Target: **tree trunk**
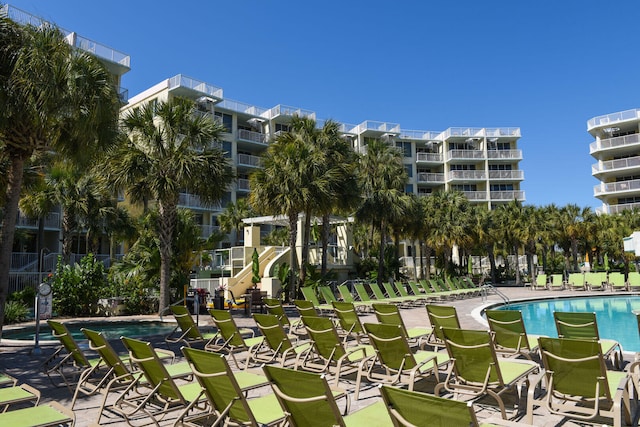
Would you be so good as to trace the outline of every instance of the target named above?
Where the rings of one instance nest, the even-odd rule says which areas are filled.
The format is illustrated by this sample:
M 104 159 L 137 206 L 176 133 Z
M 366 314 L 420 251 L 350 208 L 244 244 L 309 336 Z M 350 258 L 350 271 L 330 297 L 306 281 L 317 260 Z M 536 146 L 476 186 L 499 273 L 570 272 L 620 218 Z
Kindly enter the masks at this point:
M 72 229 L 73 231 L 75 220 L 74 222 L 73 216 L 67 209 L 63 209 L 62 224 L 62 256 L 64 264 L 69 264 L 72 251 Z
M 24 158 L 16 156 L 11 158 L 11 163 L 7 172 L 7 185 L 5 197 L 4 214 L 2 221 L 0 232 L 0 339 L 2 336 L 2 327 L 4 323 L 5 310 L 5 306 L 8 294 L 9 275 L 10 271 L 16 221 L 18 213 L 18 205 L 22 185 L 23 177 Z
M 159 215 L 159 222 L 157 230 L 159 241 L 159 247 L 161 266 L 160 270 L 159 299 L 159 314 L 170 305 L 170 286 L 173 236 L 177 219 L 177 208 L 175 203 L 164 201 L 158 201 Z
M 298 270 L 298 262 L 296 249 L 297 231 L 297 226 L 298 212 L 291 211 L 288 215 L 289 217 L 289 237 L 290 257 L 291 273 L 289 279 L 289 294 L 292 301 L 297 298 L 297 290 L 295 277 Z
M 379 252 L 378 273 L 377 282 L 380 287 L 383 281 L 384 271 L 384 256 L 386 244 L 386 240 L 385 225 L 383 220 L 380 225 L 380 247 Z
M 515 254 L 515 284 L 518 285 L 521 283 L 520 273 L 519 262 L 519 256 L 517 246 L 514 245 L 513 249 Z
M 330 214 L 323 214 L 322 219 L 322 246 L 321 269 L 321 273 L 322 277 L 325 277 L 327 273 L 327 266 L 328 248 L 330 233 L 331 226 L 330 225 Z
M 300 277 L 300 285 L 303 286 L 305 285 L 307 269 L 309 262 L 309 255 L 311 220 L 311 216 L 309 212 L 305 212 L 304 217 L 304 223 L 303 236 L 301 256 Z

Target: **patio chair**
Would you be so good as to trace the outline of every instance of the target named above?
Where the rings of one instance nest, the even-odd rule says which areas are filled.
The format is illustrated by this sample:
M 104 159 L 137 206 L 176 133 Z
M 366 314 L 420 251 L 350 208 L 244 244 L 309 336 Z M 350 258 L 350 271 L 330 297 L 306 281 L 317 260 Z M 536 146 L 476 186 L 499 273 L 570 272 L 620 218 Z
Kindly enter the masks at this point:
M 150 420 L 157 425 L 168 414 L 172 412 L 182 410 L 181 417 L 186 418 L 188 412 L 195 416 L 199 413 L 207 410 L 205 397 L 199 384 L 195 382 L 190 382 L 178 385 L 169 373 L 150 343 L 131 338 L 121 337 L 121 341 L 129 352 L 131 361 L 136 365 L 139 371 L 135 375 L 135 380 L 121 393 L 109 408 L 124 417 L 126 421 L 130 425 L 137 420 Z M 148 387 L 148 391 L 132 397 L 130 392 L 143 384 Z
M 361 345 L 345 347 L 340 339 L 332 321 L 325 317 L 303 317 L 303 322 L 309 335 L 313 349 L 305 354 L 298 366 L 303 369 L 319 373 L 330 374 L 334 375 L 334 386 L 338 386 L 340 378 L 353 373 L 357 374 L 355 388 L 359 389 L 362 376 L 367 360 L 375 355 L 374 348 L 370 345 Z
M 548 288 L 548 279 L 547 274 L 541 273 L 536 276 L 535 282 L 531 285 L 532 290 L 541 289 L 547 290 Z
M 298 367 L 298 359 L 310 350 L 311 346 L 310 342 L 306 341 L 301 342 L 291 341 L 291 337 L 287 334 L 280 320 L 276 315 L 270 314 L 261 314 L 255 313 L 253 317 L 260 331 L 264 338 L 264 344 L 269 348 L 270 352 L 266 352 L 260 355 L 260 360 L 267 363 L 279 362 L 281 366 L 285 366 L 287 362 L 293 361 L 294 369 Z
M 357 294 L 360 301 L 367 304 L 372 304 L 377 301 L 377 299 L 375 300 L 370 297 L 367 291 L 364 283 L 355 283 L 354 286 L 354 290 L 355 288 Z
M 371 303 L 362 301 L 356 301 L 351 292 L 346 284 L 338 285 L 338 290 L 340 294 L 341 298 L 343 302 L 352 303 L 357 311 L 371 311 Z
M 377 319 L 381 323 L 400 327 L 408 342 L 413 346 L 418 346 L 427 341 L 428 337 L 432 334 L 432 329 L 428 327 L 415 327 L 407 328 L 404 322 L 397 306 L 393 304 L 382 304 L 378 303 L 372 305 Z
M 396 289 L 391 282 L 383 282 L 383 287 L 387 295 L 387 298 L 398 303 L 404 307 L 411 307 L 416 305 L 416 299 L 412 297 L 408 297 L 402 296 L 398 293 L 397 293 Z
M 437 397 L 444 388 L 447 392 L 471 396 L 473 401 L 487 395 L 491 396 L 498 404 L 503 419 L 507 419 L 507 415 L 505 405 L 501 395 L 515 387 L 519 399 L 521 386 L 528 383 L 528 376 L 539 371 L 538 364 L 530 361 L 501 358 L 497 357 L 492 336 L 489 331 L 442 328 L 448 353 L 452 362 L 448 370 L 445 381 L 437 384 L 433 392 Z M 519 407 L 516 405 L 515 413 Z
M 316 310 L 320 311 L 320 314 L 326 314 L 331 312 L 332 308 L 331 303 L 323 304 L 320 303 L 313 287 L 308 286 L 300 288 L 302 293 L 305 300 L 311 302 Z
M 379 285 L 375 282 L 369 283 L 369 287 L 373 294 L 377 303 L 390 303 L 397 304 L 406 305 L 406 303 L 403 299 L 399 298 L 393 294 L 388 296 L 383 292 Z
M 336 402 L 339 391 L 332 390 L 323 375 L 302 371 L 298 371 L 272 366 L 264 366 L 263 368 L 270 381 L 275 394 L 287 418 L 288 424 L 293 427 L 329 427 L 338 426 L 369 427 L 377 425 L 391 425 L 391 420 L 383 402 L 380 401 L 345 415 L 340 411 Z
M 0 387 L 12 386 L 16 386 L 18 382 L 17 378 L 14 377 L 2 372 L 0 372 Z
M 564 290 L 566 284 L 563 277 L 563 274 L 551 274 L 551 279 L 549 283 L 549 289 L 552 290 Z
M 446 353 L 420 350 L 413 352 L 410 348 L 405 336 L 399 326 L 380 324 L 365 323 L 364 327 L 368 334 L 372 345 L 376 351 L 376 357 L 373 363 L 368 363 L 369 367 L 366 372 L 366 376 L 369 381 L 391 385 L 400 384 L 407 385 L 409 390 L 413 390 L 415 382 L 422 378 L 427 378 L 432 375 L 438 381 L 440 369 L 451 361 Z M 360 389 L 356 389 L 354 397 L 358 399 Z
M 222 338 L 221 342 L 217 343 L 216 348 L 212 351 L 221 352 L 225 352 L 230 355 L 238 369 L 242 369 L 236 357 L 236 353 L 246 351 L 247 353 L 244 365 L 244 369 L 248 369 L 251 360 L 257 360 L 258 354 L 262 351 L 267 351 L 267 349 L 262 347 L 264 337 L 255 337 L 252 330 L 252 336 L 248 338 L 244 337 L 241 331 L 237 326 L 230 312 L 226 310 L 209 309 L 210 314 Z
M 431 279 L 427 281 L 433 290 L 435 294 L 440 296 L 445 299 L 455 299 L 460 297 L 459 293 L 455 292 L 451 290 L 439 279 Z
M 269 426 L 281 424 L 285 417 L 276 397 L 271 393 L 249 399 L 245 397 L 247 389 L 242 387 L 238 376 L 248 373 L 232 371 L 227 361 L 222 355 L 183 346 L 183 352 L 194 373 L 203 393 L 206 397 L 210 407 L 206 412 L 190 417 L 189 422 L 195 422 L 200 418 L 207 419 L 207 425 L 213 424 L 236 425 Z M 176 421 L 175 426 L 183 423 L 189 414 L 190 408 L 186 408 Z M 260 386 L 269 385 L 266 377 L 256 375 L 261 381 Z
M 403 284 L 399 282 L 394 282 L 393 286 L 394 285 L 398 295 L 403 298 L 411 302 L 413 306 L 422 306 L 428 300 L 424 294 L 410 295 Z
M 211 332 L 203 333 L 196 324 L 190 314 L 186 306 L 180 305 L 173 305 L 169 307 L 177 323 L 177 325 L 171 333 L 165 337 L 165 341 L 168 344 L 174 344 L 181 343 L 189 347 L 193 344 L 203 344 L 206 349 L 219 338 L 218 332 Z
M 81 330 L 89 342 L 89 347 L 101 357 L 101 363 L 107 370 L 98 377 L 99 381 L 95 382 L 83 381 L 82 376 L 90 376 L 92 372 L 85 371 L 78 382 L 71 403 L 72 410 L 80 394 L 90 396 L 101 392 L 103 396 L 96 423 L 99 423 L 102 416 L 107 399 L 111 392 L 123 390 L 129 387 L 136 379 L 134 375 L 137 369 L 135 365 L 131 365 L 129 356 L 121 357 L 114 349 L 101 332 L 83 328 Z M 158 358 L 162 360 L 168 372 L 172 378 L 187 378 L 192 376 L 192 371 L 187 363 L 179 363 L 173 364 L 176 355 L 167 350 L 154 349 Z M 137 388 L 130 391 L 138 395 L 142 394 Z M 166 364 L 167 360 L 172 364 Z
M 63 384 L 56 384 L 50 374 L 55 373 L 59 375 L 69 390 L 72 391 L 71 387 L 77 378 L 81 376 L 84 371 L 89 371 L 93 373 L 99 368 L 100 358 L 88 358 L 80 347 L 67 328 L 63 323 L 49 319 L 47 321 L 52 331 L 53 336 L 59 340 L 61 345 L 57 347 L 53 354 L 46 359 L 42 366 L 43 370 L 53 385 L 58 386 Z M 66 372 L 71 368 L 71 372 Z
M 608 282 L 609 286 L 612 291 L 624 291 L 628 290 L 627 284 L 624 278 L 624 275 L 620 272 L 611 272 L 608 276 Z
M 274 298 L 264 298 L 263 301 L 268 314 L 275 315 L 282 326 L 287 330 L 292 331 L 292 327 L 291 322 L 287 315 L 283 306 L 281 300 Z
M 354 304 L 350 302 L 337 302 L 333 302 L 334 312 L 337 317 L 345 342 L 349 337 L 353 337 L 359 345 L 363 340 L 367 340 L 367 336 L 361 323 Z
M 624 415 L 626 423 L 630 423 L 630 379 L 628 373 L 607 370 L 599 344 L 595 341 L 541 337 L 539 342 L 544 370 L 529 389 L 527 409 L 527 422 L 532 423 L 534 406 L 543 406 L 551 413 L 573 419 L 590 420 L 600 416 L 612 419 L 614 426 L 620 426 Z M 545 394 L 536 398 L 534 391 L 538 383 L 543 380 L 546 386 Z
M 317 310 L 313 302 L 306 300 L 294 300 L 294 304 L 300 316 L 300 325 L 301 323 L 301 318 L 305 316 L 320 316 L 321 312 Z
M 420 296 L 422 297 L 422 301 L 426 303 L 435 299 L 437 299 L 437 297 L 435 297 L 426 292 L 426 290 L 417 283 L 409 280 L 408 285 L 411 291 L 414 296 Z
M 496 351 L 501 354 L 514 357 L 523 356 L 532 361 L 531 355 L 536 353 L 538 346 L 538 335 L 528 335 L 522 317 L 522 312 L 515 310 L 486 310 L 485 312 L 490 329 L 493 334 L 494 342 Z
M 41 397 L 40 391 L 27 384 L 18 385 L 0 388 L 0 412 L 6 412 L 10 406 L 15 404 L 22 405 L 29 403 L 33 403 L 34 406 L 37 406 Z
M 585 280 L 585 285 L 588 290 L 602 290 L 606 289 L 607 283 L 607 272 L 588 272 L 584 274 Z
M 640 290 L 640 272 L 637 272 L 633 271 L 628 273 L 627 284 L 627 290 L 632 291 L 636 291 Z
M 570 273 L 567 282 L 568 287 L 572 290 L 586 290 L 587 288 L 585 284 L 585 278 L 584 273 Z
M 581 339 L 597 341 L 600 343 L 602 352 L 605 358 L 610 359 L 615 369 L 622 370 L 623 358 L 623 353 L 622 346 L 616 340 L 608 339 L 600 339 L 597 323 L 596 314 L 592 312 L 560 312 L 556 311 L 554 314 L 555 323 L 559 338 Z
M 317 290 L 322 298 L 324 299 L 325 303 L 330 305 L 333 302 L 338 300 L 333 292 L 333 291 L 330 286 L 324 285 L 317 287 Z
M 63 406 L 55 400 L 46 404 L 4 412 L 0 414 L 0 425 L 4 426 L 19 427 L 58 427 L 65 425 L 73 427 L 76 419 L 73 411 Z
M 461 285 L 460 279 L 456 277 L 447 276 L 445 279 L 445 283 L 450 290 L 464 297 L 469 296 L 474 296 L 478 294 L 479 290 L 476 288 L 467 288 Z
M 456 308 L 452 306 L 437 305 L 431 304 L 427 304 L 426 309 L 430 323 L 432 327 L 432 333 L 427 340 L 427 344 L 437 349 L 446 347 L 444 335 L 441 328 L 453 328 L 460 329 L 460 323 L 457 314 Z

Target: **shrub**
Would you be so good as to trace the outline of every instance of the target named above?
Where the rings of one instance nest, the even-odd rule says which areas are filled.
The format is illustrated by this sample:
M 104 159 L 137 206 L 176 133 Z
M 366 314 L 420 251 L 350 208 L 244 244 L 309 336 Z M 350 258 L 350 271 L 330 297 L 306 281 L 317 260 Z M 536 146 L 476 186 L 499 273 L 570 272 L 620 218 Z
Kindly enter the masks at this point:
M 108 285 L 105 272 L 104 264 L 96 259 L 92 254 L 88 254 L 73 266 L 64 264 L 59 260 L 56 271 L 52 279 L 53 299 L 54 308 L 59 314 L 73 316 L 96 314 L 98 299 L 102 297 L 107 293 Z
M 9 324 L 21 322 L 27 320 L 29 311 L 28 307 L 19 301 L 12 300 L 7 302 L 5 306 L 5 323 Z
M 19 302 L 28 307 L 33 307 L 35 303 L 36 289 L 30 286 L 28 286 L 20 291 L 16 291 L 9 295 L 8 301 L 14 301 Z

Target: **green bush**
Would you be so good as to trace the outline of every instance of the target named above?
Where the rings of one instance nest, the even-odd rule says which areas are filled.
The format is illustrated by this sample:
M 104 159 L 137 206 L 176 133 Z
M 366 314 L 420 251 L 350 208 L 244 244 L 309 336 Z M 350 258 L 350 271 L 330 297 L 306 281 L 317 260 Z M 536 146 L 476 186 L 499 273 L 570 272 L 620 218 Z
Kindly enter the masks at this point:
M 8 301 L 12 301 L 19 302 L 28 307 L 33 307 L 35 303 L 36 289 L 30 286 L 28 286 L 20 291 L 16 291 L 9 295 Z
M 29 311 L 28 307 L 19 301 L 12 300 L 7 302 L 5 306 L 5 317 L 4 319 L 6 324 L 19 323 L 27 320 Z
M 95 259 L 94 254 L 88 254 L 73 266 L 64 264 L 59 260 L 56 271 L 51 281 L 53 292 L 53 308 L 61 315 L 79 316 L 84 315 L 91 315 L 97 313 L 97 301 L 108 293 L 108 284 L 103 263 Z

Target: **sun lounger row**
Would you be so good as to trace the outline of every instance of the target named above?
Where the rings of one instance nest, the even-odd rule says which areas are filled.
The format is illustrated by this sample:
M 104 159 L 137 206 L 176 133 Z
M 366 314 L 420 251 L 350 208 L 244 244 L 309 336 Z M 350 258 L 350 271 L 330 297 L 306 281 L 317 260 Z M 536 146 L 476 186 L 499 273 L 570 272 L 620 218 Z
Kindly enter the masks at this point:
M 606 290 L 607 288 L 612 291 L 636 291 L 640 290 L 640 272 L 630 272 L 626 281 L 623 273 L 619 272 L 586 272 L 584 273 L 570 273 L 565 281 L 563 274 L 554 274 L 550 275 L 544 274 L 538 274 L 535 281 L 531 287 L 532 289 L 557 290 L 562 290 L 566 289 L 575 290 Z

